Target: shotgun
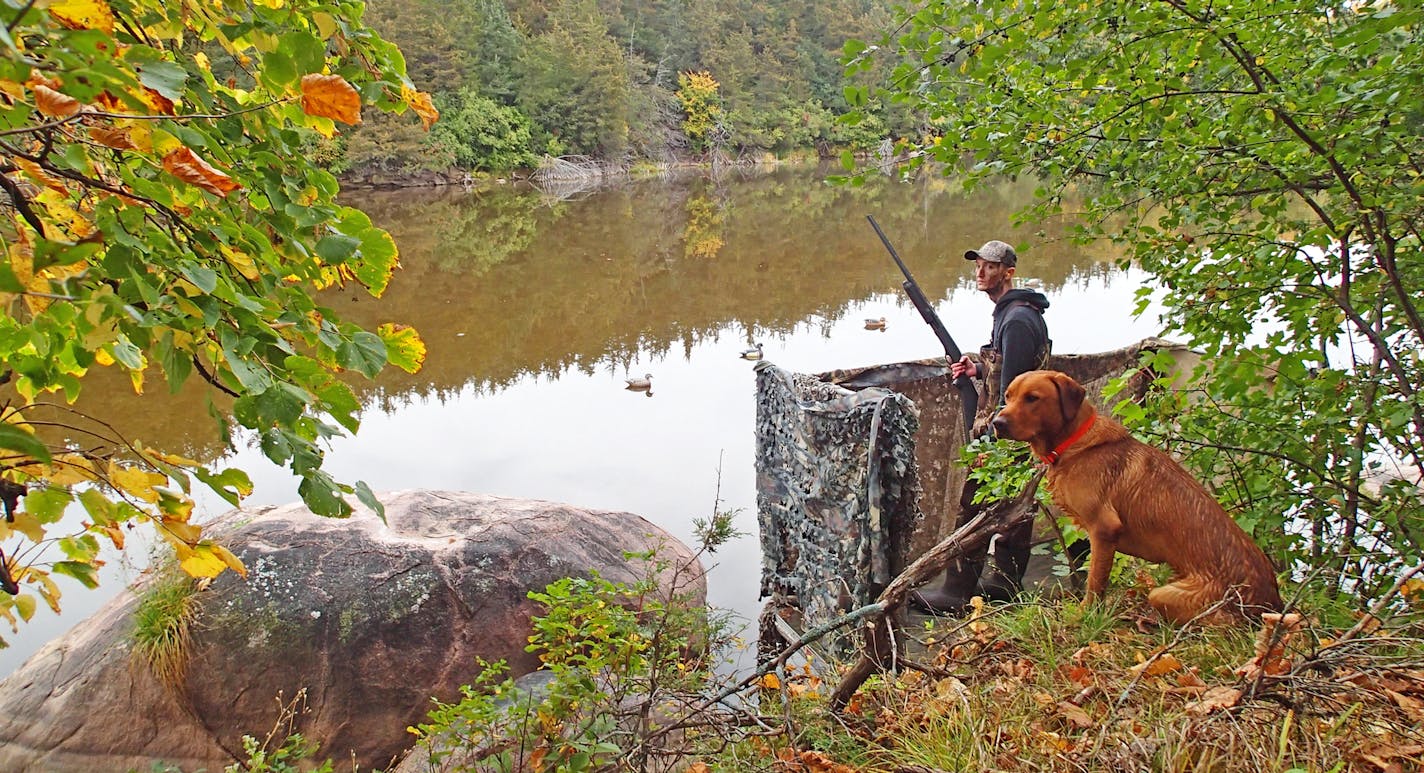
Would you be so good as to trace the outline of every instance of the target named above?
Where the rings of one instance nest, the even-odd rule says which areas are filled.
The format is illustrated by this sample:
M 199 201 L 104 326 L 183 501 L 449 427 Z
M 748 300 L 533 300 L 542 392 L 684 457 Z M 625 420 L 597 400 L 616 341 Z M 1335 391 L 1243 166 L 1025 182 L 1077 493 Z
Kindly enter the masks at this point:
M 873 217 L 867 214 L 868 220 L 905 278 L 902 286 L 911 301 L 944 347 L 948 363 L 958 362 L 963 355 L 932 306 L 889 240 Z M 978 393 L 969 376 L 962 375 L 953 382 L 959 393 L 964 415 L 964 430 L 967 436 L 971 431 L 976 417 Z

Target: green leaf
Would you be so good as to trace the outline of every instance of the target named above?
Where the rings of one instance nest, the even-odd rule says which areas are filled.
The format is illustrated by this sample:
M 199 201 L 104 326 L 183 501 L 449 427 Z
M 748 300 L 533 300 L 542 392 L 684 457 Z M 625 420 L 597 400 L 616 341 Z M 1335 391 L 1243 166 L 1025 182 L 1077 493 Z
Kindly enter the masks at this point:
M 59 520 L 72 500 L 72 495 L 69 490 L 56 486 L 51 486 L 33 490 L 25 496 L 25 510 L 43 524 L 53 523 Z
M 308 32 L 299 30 L 285 34 L 281 37 L 278 50 L 291 58 L 298 74 L 320 73 L 325 64 L 326 52 L 327 48 L 324 42 Z
M 43 462 L 47 463 L 51 461 L 51 455 L 47 446 L 28 430 L 7 422 L 0 422 L 0 448 L 24 454 Z
M 124 335 L 120 334 L 119 339 L 112 345 L 111 350 L 115 360 L 130 370 L 142 370 L 144 366 L 141 350 Z
M 376 513 L 383 523 L 387 522 L 383 503 L 378 500 L 365 481 L 357 481 L 354 487 L 358 500 Z
M 102 245 L 96 242 L 71 243 L 49 239 L 39 239 L 34 246 L 33 270 L 37 271 L 54 266 L 65 266 L 75 264 L 89 259 L 100 251 Z
M 353 269 L 358 279 L 368 288 L 372 295 L 379 296 L 384 293 L 398 262 L 398 249 L 392 237 L 382 229 L 371 227 L 361 232 L 361 261 Z
M 298 488 L 298 492 L 304 502 L 313 513 L 329 517 L 348 517 L 351 512 L 351 506 L 340 497 L 338 485 L 325 473 L 315 472 L 303 477 Z
M 374 378 L 380 372 L 387 362 L 386 347 L 380 336 L 363 331 L 353 335 L 350 340 L 343 343 L 337 353 L 337 359 L 342 367 L 358 371 L 370 378 Z
M 356 252 L 362 243 L 360 239 L 340 233 L 335 233 L 323 237 L 316 245 L 315 249 L 318 256 L 326 263 L 330 265 L 338 265 L 347 262 Z
M 78 497 L 86 512 L 96 525 L 110 525 L 116 523 L 118 519 L 116 515 L 114 504 L 95 488 L 86 488 L 79 492 Z
M 19 293 L 26 290 L 25 286 L 16 275 L 12 266 L 8 260 L 0 260 L 0 292 L 15 293 Z
M 219 473 L 215 474 L 201 468 L 193 471 L 196 477 L 231 505 L 238 506 L 242 498 L 252 493 L 253 487 L 252 481 L 246 472 L 235 468 L 228 468 Z
M 298 71 L 295 63 L 289 55 L 280 51 L 275 51 L 262 56 L 261 79 L 274 90 L 280 93 L 294 92 L 298 84 Z
M 180 267 L 180 273 L 204 293 L 212 293 L 217 289 L 219 276 L 215 271 L 204 266 L 193 264 L 188 264 Z
M 166 98 L 176 102 L 184 97 L 184 87 L 188 78 L 188 73 L 183 67 L 173 62 L 159 61 L 153 61 L 142 65 L 136 68 L 139 72 L 140 82 L 145 86 L 159 93 Z
M 81 582 L 86 588 L 93 589 L 98 587 L 99 581 L 96 568 L 90 563 L 75 561 L 58 561 L 53 564 L 52 569 L 53 573 L 68 576 Z

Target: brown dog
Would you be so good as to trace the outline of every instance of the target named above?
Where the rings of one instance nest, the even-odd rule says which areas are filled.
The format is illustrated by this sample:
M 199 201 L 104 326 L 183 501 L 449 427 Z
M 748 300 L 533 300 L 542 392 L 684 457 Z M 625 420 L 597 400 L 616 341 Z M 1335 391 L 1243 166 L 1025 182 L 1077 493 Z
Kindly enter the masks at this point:
M 1120 423 L 1099 413 L 1086 401 L 1083 387 L 1066 374 L 1054 371 L 1030 371 L 1015 378 L 1006 391 L 1006 405 L 992 423 L 998 435 L 1028 442 L 1035 454 L 1049 465 L 1046 479 L 1054 500 L 1088 533 L 1091 548 L 1088 587 L 1090 597 L 1104 593 L 1116 551 L 1168 565 L 1176 572 L 1172 582 L 1150 591 L 1148 602 L 1165 618 L 1181 625 L 1222 600 L 1227 600 L 1212 622 L 1280 610 L 1281 601 L 1273 568 L 1262 551 L 1199 482 L 1165 452 L 1134 439 Z

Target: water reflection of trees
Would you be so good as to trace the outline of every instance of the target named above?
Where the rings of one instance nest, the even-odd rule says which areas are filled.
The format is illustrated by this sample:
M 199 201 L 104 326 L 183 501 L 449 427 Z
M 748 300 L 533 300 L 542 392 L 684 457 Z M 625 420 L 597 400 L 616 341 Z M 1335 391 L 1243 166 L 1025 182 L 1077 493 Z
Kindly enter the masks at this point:
M 1011 213 L 1032 195 L 1031 183 L 1009 181 L 969 197 L 952 181 L 933 179 L 910 183 L 882 180 L 858 188 L 831 186 L 805 171 L 785 170 L 736 178 L 636 182 L 586 198 L 549 203 L 535 190 L 511 185 L 483 191 L 448 190 L 348 193 L 347 202 L 365 208 L 375 222 L 391 231 L 401 251 L 402 268 L 380 301 L 358 294 L 332 294 L 323 301 L 366 327 L 393 321 L 416 326 L 428 344 L 427 364 L 417 375 L 391 371 L 376 383 L 351 380 L 365 406 L 391 410 L 414 399 L 445 399 L 461 390 L 496 391 L 528 375 L 555 376 L 573 368 L 583 373 L 626 367 L 642 353 L 661 357 L 676 349 L 688 354 L 700 341 L 730 327 L 787 335 L 806 318 L 839 319 L 851 307 L 875 295 L 898 290 L 899 276 L 864 218 L 871 213 L 886 230 L 931 299 L 973 292 L 963 251 L 993 237 L 1025 245 L 1020 273 L 1040 279 L 1046 291 L 1111 273 L 1104 257 L 1071 246 L 1068 223 L 1057 222 L 1010 228 Z M 204 391 L 191 385 L 179 395 L 132 396 L 118 380 L 94 400 L 116 400 L 115 406 L 88 405 L 95 414 L 120 417 L 115 428 L 137 437 L 165 436 L 165 442 L 203 460 L 220 455 L 223 444 Z

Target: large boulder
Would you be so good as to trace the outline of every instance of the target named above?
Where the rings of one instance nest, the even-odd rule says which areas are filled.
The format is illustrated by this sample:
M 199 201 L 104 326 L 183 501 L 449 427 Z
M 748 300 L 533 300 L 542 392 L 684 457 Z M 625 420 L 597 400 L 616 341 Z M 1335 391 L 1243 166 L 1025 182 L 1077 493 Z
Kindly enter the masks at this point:
M 526 595 L 560 578 L 596 571 L 609 580 L 631 582 L 647 574 L 644 563 L 625 559 L 625 551 L 652 551 L 687 570 L 674 577 L 671 569 L 660 578 L 665 589 L 705 603 L 703 573 L 690 550 L 658 527 L 633 514 L 582 509 L 568 505 L 457 492 L 409 491 L 382 495 L 387 523 L 364 510 L 347 519 L 324 519 L 297 505 L 228 513 L 214 524 L 213 533 L 245 562 L 248 578 L 226 573 L 201 591 L 183 678 L 164 682 L 133 651 L 133 616 L 146 588 L 123 593 L 90 619 L 40 651 L 0 685 L 0 771 L 123 771 L 165 761 L 187 769 L 220 769 L 242 755 L 242 735 L 264 736 L 282 721 L 283 702 L 306 690 L 305 712 L 296 715 L 294 729 L 321 744 L 320 756 L 370 769 L 388 767 L 414 740 L 405 729 L 423 720 L 434 697 L 448 702 L 478 673 L 477 658 L 507 661 L 514 677 L 537 669 L 537 657 L 524 651 L 536 606 Z

